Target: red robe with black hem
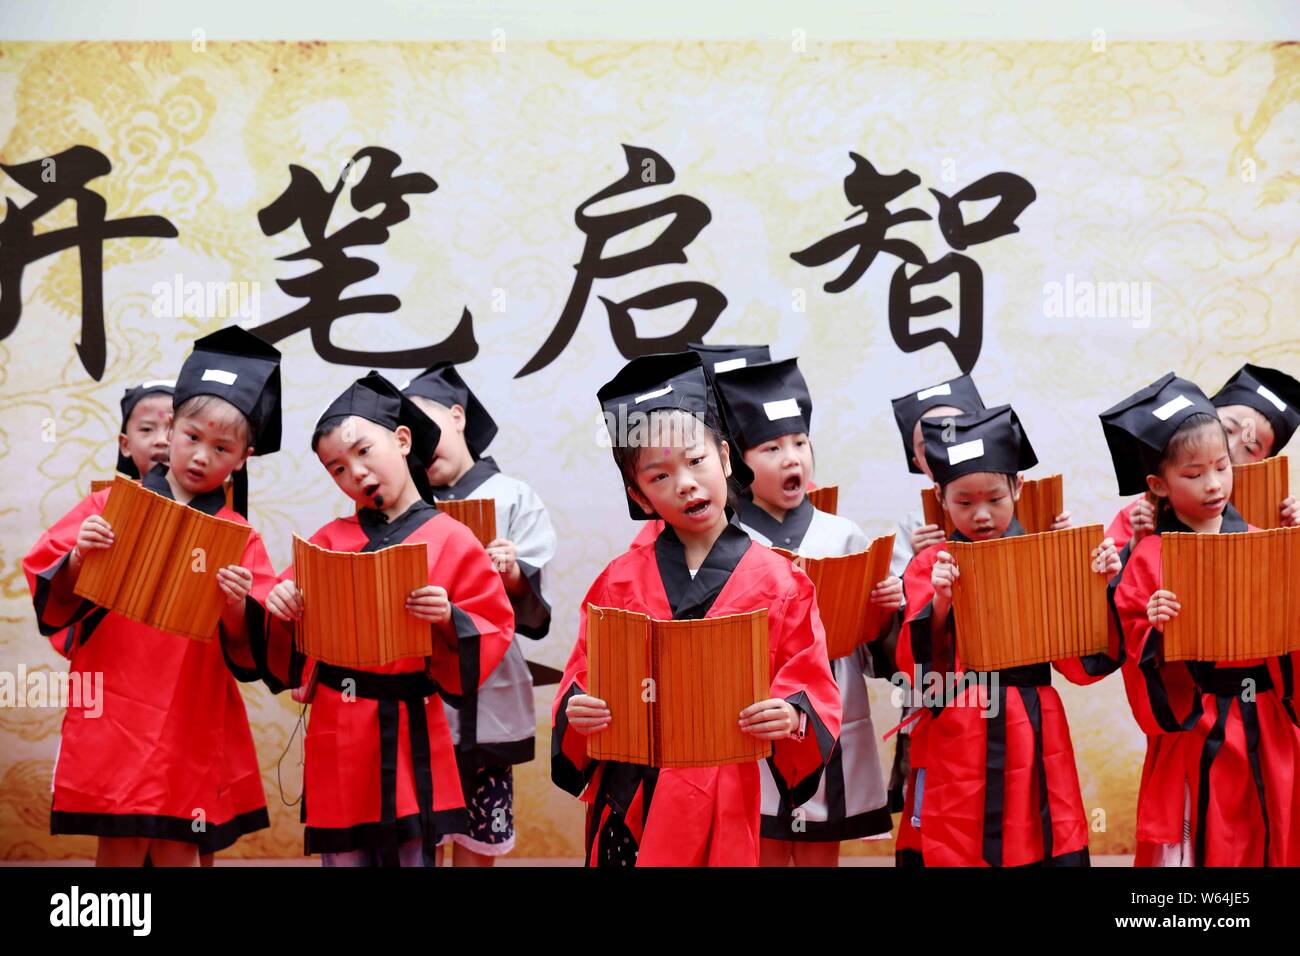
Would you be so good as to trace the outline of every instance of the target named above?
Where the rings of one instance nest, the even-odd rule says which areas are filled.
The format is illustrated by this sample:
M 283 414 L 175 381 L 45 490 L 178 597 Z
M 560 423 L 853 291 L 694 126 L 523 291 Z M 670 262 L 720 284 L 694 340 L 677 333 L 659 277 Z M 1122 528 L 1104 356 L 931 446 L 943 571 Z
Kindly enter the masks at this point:
M 776 740 L 769 767 L 796 807 L 813 795 L 838 735 L 840 720 L 839 693 L 829 667 L 823 630 L 810 579 L 790 562 L 753 541 L 733 523 L 728 525 L 692 581 L 686 569 L 682 544 L 670 527 L 649 547 L 633 548 L 609 564 L 590 588 L 581 605 L 577 640 L 553 705 L 552 780 L 587 804 L 586 865 L 687 866 L 757 866 L 759 859 L 761 789 L 758 762 L 694 769 L 658 769 L 612 761 L 592 761 L 586 755 L 586 737 L 569 728 L 565 710 L 569 699 L 588 688 L 586 631 L 587 605 L 628 609 L 659 619 L 701 619 L 769 609 L 771 697 L 787 700 L 808 719 L 804 738 Z
M 86 681 L 103 674 L 102 714 L 71 700 L 64 719 L 55 775 L 50 832 L 115 837 L 161 838 L 196 844 L 202 854 L 226 848 L 241 835 L 270 826 L 260 772 L 243 702 L 223 655 L 222 641 L 216 636 L 207 643 L 148 627 L 79 599 L 75 605 L 55 606 L 50 591 L 51 580 L 64 564 L 85 518 L 103 512 L 110 489 L 87 496 L 43 535 L 23 561 L 41 632 L 70 660 L 69 680 Z M 276 578 L 261 537 L 253 529 L 240 564 L 255 575 L 250 604 L 268 594 Z M 197 496 L 189 505 L 229 521 L 247 525 L 247 520 L 226 505 L 223 489 Z M 171 498 L 163 466 L 147 475 L 144 484 L 151 490 Z
M 403 659 L 378 667 L 344 668 L 308 659 L 293 646 L 293 628 L 267 613 L 264 632 L 250 649 L 269 686 L 274 692 L 300 687 L 304 673 L 313 674 L 311 708 L 306 731 L 303 806 L 306 854 L 376 849 L 384 861 L 395 858 L 397 845 L 418 838 L 431 853 L 441 835 L 465 831 L 467 818 L 452 739 L 440 696 L 457 703 L 463 688 L 478 688 L 504 656 L 514 633 L 514 616 L 508 596 L 489 557 L 470 530 L 425 502 L 419 502 L 389 523 L 372 508 L 330 522 L 310 537 L 313 544 L 333 551 L 363 552 L 402 543 L 424 543 L 428 550 L 428 583 L 446 588 L 453 609 L 450 622 L 431 625 L 430 657 Z M 292 565 L 283 572 L 281 580 L 293 579 Z
M 913 683 L 919 666 L 924 694 L 929 673 L 957 682 L 956 698 L 942 707 L 924 707 L 913 728 L 908 794 L 896 843 L 899 853 L 918 852 L 925 866 L 961 866 L 1088 865 L 1088 828 L 1065 710 L 1051 683 L 1051 668 L 1078 685 L 1099 681 L 1118 667 L 1118 634 L 1112 629 L 1110 653 L 990 672 L 987 684 L 963 683 L 959 647 L 934 645 L 929 624 L 934 592 L 930 577 L 939 552 L 947 546 L 941 543 L 924 549 L 911 560 L 903 576 L 906 604 L 896 655 L 899 670 Z M 919 830 L 912 825 L 919 771 L 925 769 Z M 985 713 L 991 699 L 991 672 L 998 677 L 997 715 Z M 1025 533 L 1015 519 L 1006 534 Z M 949 617 L 949 634 L 955 634 L 955 621 Z
M 1197 866 L 1300 866 L 1300 735 L 1292 699 L 1296 655 L 1229 663 L 1163 661 L 1163 634 L 1149 624 L 1147 607 L 1151 594 L 1162 587 L 1162 532 L 1190 530 L 1168 511 L 1159 520 L 1157 532 L 1142 539 L 1131 552 L 1111 597 L 1123 631 L 1125 687 L 1132 712 L 1148 741 L 1138 798 L 1137 827 L 1137 866 L 1158 862 L 1161 846 L 1180 843 L 1184 835 L 1184 813 L 1190 792 L 1191 841 Z M 1220 534 L 1255 531 L 1230 504 L 1224 514 Z

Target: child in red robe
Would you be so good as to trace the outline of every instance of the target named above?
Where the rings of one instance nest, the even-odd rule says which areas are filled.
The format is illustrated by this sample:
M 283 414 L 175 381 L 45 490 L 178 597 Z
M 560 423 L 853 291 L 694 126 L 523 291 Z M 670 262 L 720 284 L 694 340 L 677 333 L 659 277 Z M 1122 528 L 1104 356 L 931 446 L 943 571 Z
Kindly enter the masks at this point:
M 980 673 L 976 682 L 960 681 L 955 698 L 923 710 L 913 734 L 911 754 L 915 782 L 906 810 L 924 866 L 1088 866 L 1088 831 L 1065 710 L 1051 683 L 1052 667 L 1076 684 L 1097 682 L 1115 669 L 1115 655 L 1104 654 Z M 952 419 L 922 422 L 926 458 L 940 489 L 940 501 L 954 524 L 953 541 L 982 541 L 1026 533 L 1013 513 L 1023 480 L 1019 473 L 1038 461 L 1011 406 L 999 406 Z M 909 564 L 904 577 L 905 619 L 897 650 L 898 668 L 916 685 L 916 674 L 962 675 L 961 639 L 952 616 L 952 585 L 961 571 L 941 542 L 924 548 Z M 1093 552 L 1093 571 L 1110 576 L 1119 569 L 1118 554 L 1110 540 L 1102 540 Z
M 1124 681 L 1132 711 L 1148 741 L 1138 798 L 1136 866 L 1300 866 L 1300 791 L 1294 786 L 1300 769 L 1300 739 L 1292 700 L 1295 656 L 1239 662 L 1166 662 L 1163 658 L 1163 627 L 1181 611 L 1177 595 L 1162 587 L 1162 534 L 1169 532 L 1228 534 L 1254 531 L 1229 502 L 1233 485 L 1229 436 L 1215 407 L 1194 384 L 1169 373 L 1101 415 L 1122 495 L 1150 491 L 1158 501 L 1153 532 L 1137 540 L 1112 591 L 1112 603 L 1122 629 Z M 1269 582 L 1261 582 L 1260 600 L 1267 600 Z
M 303 808 L 306 854 L 322 853 L 324 866 L 432 865 L 440 836 L 466 830 L 467 815 L 442 698 L 458 703 L 462 690 L 478 688 L 503 658 L 513 637 L 514 618 L 509 599 L 491 560 L 468 528 L 434 508 L 426 471 L 440 437 L 437 425 L 386 379 L 373 371 L 343 391 L 318 420 L 311 444 L 324 469 L 358 507 L 354 515 L 332 520 L 310 537 L 313 544 L 333 551 L 371 552 L 404 542 L 426 545 L 429 583 L 408 595 L 407 612 L 430 624 L 428 656 L 401 659 L 382 666 L 355 668 L 308 660 L 293 645 L 295 622 L 301 618 L 304 598 L 288 568 L 267 598 L 266 634 L 250 642 L 244 665 L 255 663 L 274 692 L 301 686 L 306 672 L 311 711 L 306 733 Z
M 771 696 L 746 707 L 736 716 L 742 731 L 775 744 L 769 767 L 791 806 L 798 806 L 814 794 L 839 732 L 840 706 L 810 579 L 787 560 L 753 541 L 736 523 L 728 502 L 729 451 L 717 427 L 717 405 L 697 354 L 691 352 L 637 357 L 597 393 L 611 426 L 615 455 L 626 486 L 629 512 L 634 519 L 661 518 L 666 524 L 652 545 L 634 547 L 609 564 L 589 589 L 580 611 L 578 636 L 553 706 L 552 780 L 587 804 L 586 863 L 593 866 L 674 865 L 756 866 L 759 862 L 760 782 L 758 762 L 689 769 L 666 769 L 587 758 L 585 737 L 620 719 L 604 702 L 588 694 L 587 605 L 630 609 L 658 619 L 694 620 L 769 609 Z M 626 436 L 617 423 L 637 421 Z
M 74 589 L 86 552 L 113 546 L 113 530 L 101 516 L 110 491 L 92 493 L 44 534 L 23 561 L 42 634 L 72 627 L 70 672 L 84 679 L 103 674 L 102 715 L 71 705 L 65 716 L 55 775 L 50 832 L 99 836 L 97 862 L 101 865 L 141 865 L 148 856 L 155 865 L 197 865 L 200 851 L 211 851 L 232 832 L 238 815 L 226 772 L 226 730 L 232 685 L 222 647 L 246 641 L 248 607 L 267 593 L 276 579 L 260 535 L 252 531 L 240 563 L 218 570 L 215 579 L 227 601 L 219 629 L 222 639 L 203 642 L 145 626 L 76 596 Z M 229 327 L 199 340 L 177 379 L 167 465 L 158 464 L 141 478 L 144 488 L 228 521 L 247 524 L 243 515 L 228 505 L 223 485 L 233 473 L 241 474 L 248 457 L 279 449 L 279 352 L 242 328 Z M 244 822 L 266 826 L 263 800 L 259 817 Z

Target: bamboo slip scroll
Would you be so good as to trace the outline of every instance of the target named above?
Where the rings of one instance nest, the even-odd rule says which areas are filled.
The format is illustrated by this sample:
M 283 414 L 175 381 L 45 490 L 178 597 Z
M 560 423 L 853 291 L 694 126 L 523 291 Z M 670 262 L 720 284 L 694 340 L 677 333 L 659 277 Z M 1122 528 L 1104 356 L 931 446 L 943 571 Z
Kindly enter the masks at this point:
M 896 612 L 870 602 L 872 588 L 889 576 L 895 536 L 891 533 L 874 540 L 867 550 L 848 555 L 823 558 L 807 558 L 783 549 L 773 549 L 802 569 L 813 581 L 819 611 L 825 632 L 829 659 L 833 660 L 852 654 L 859 644 L 876 639 L 888 616 Z
M 440 500 L 435 502 L 437 508 L 468 527 L 485 548 L 497 537 L 495 504 L 494 499 L 462 499 L 460 500 Z
M 606 702 L 613 718 L 606 729 L 587 737 L 587 754 L 593 759 L 618 761 L 664 768 L 706 767 L 760 760 L 772 754 L 771 742 L 743 733 L 738 725 L 740 711 L 770 695 L 767 610 L 692 621 L 662 621 L 637 612 L 588 605 L 587 636 L 590 694 Z
M 831 514 L 837 514 L 838 500 L 838 485 L 827 485 L 808 491 L 806 495 L 813 507 L 818 510 Z
M 1164 625 L 1164 657 L 1166 661 L 1188 660 L 1233 662 L 1285 655 L 1300 648 L 1300 590 L 1295 586 L 1300 578 L 1300 527 L 1248 533 L 1215 534 L 1167 533 L 1161 535 L 1163 588 L 1174 593 L 1180 605 L 1179 614 Z
M 148 490 L 124 476 L 115 476 L 102 514 L 114 532 L 114 543 L 109 549 L 88 551 L 74 591 L 80 596 L 139 623 L 206 642 L 215 634 L 226 600 L 215 578 L 220 568 L 241 562 L 250 532 L 249 526 L 213 517 Z
M 1262 529 L 1273 529 L 1281 526 L 1280 504 L 1289 494 L 1289 463 L 1285 454 L 1248 464 L 1233 466 L 1233 490 L 1230 501 L 1248 523 Z
M 953 589 L 953 610 L 959 661 L 966 670 L 989 671 L 1048 662 L 1108 651 L 1109 628 L 1106 577 L 1092 570 L 1092 552 L 1105 536 L 1101 524 L 976 542 L 950 542 L 946 547 L 958 565 L 959 575 Z
M 295 643 L 302 653 L 331 664 L 348 667 L 378 667 L 403 658 L 426 657 L 432 652 L 430 624 L 407 612 L 405 602 L 411 592 L 429 584 L 426 544 L 400 544 L 369 553 L 338 552 L 320 548 L 295 535 L 293 544 L 294 578 L 303 598 L 303 613 L 295 630 Z

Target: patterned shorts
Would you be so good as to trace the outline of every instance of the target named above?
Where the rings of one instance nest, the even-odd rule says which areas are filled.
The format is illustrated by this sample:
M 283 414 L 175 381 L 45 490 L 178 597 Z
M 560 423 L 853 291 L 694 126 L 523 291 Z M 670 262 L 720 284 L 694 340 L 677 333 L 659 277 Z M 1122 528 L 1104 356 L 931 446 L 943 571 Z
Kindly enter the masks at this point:
M 513 819 L 513 774 L 511 764 L 480 763 L 475 767 L 463 769 L 462 782 L 469 817 L 468 832 L 463 834 L 451 834 L 441 840 L 440 844 L 455 842 L 476 853 L 487 856 L 502 856 L 513 850 L 515 843 L 515 831 Z

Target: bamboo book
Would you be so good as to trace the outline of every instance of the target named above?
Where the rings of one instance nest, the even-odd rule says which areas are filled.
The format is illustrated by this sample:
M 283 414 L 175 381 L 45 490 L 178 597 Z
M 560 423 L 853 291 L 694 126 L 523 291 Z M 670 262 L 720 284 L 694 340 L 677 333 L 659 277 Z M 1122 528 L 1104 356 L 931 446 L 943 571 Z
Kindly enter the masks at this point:
M 606 702 L 612 715 L 608 728 L 587 737 L 587 753 L 593 759 L 618 761 L 664 768 L 706 767 L 760 760 L 771 754 L 771 742 L 741 732 L 738 723 L 741 710 L 770 696 L 767 610 L 692 621 L 659 621 L 640 613 L 589 605 L 586 630 L 590 694 Z
M 303 599 L 303 613 L 294 633 L 297 647 L 302 653 L 325 662 L 346 667 L 375 667 L 404 658 L 429 656 L 432 650 L 431 625 L 406 611 L 405 601 L 411 592 L 428 585 L 428 551 L 425 544 L 399 544 L 373 552 L 336 552 L 321 548 L 295 535 L 293 543 L 294 577 Z
M 497 537 L 495 503 L 493 499 L 463 499 L 461 500 L 440 500 L 435 503 L 437 508 L 468 527 L 485 548 Z
M 1092 570 L 1092 552 L 1105 536 L 1101 525 L 969 543 L 952 541 L 947 546 L 960 571 L 953 590 L 953 609 L 960 666 L 968 670 L 987 671 L 1048 662 L 1108 651 L 1107 577 Z
M 1164 658 L 1168 661 L 1188 660 L 1232 662 L 1284 655 L 1300 648 L 1300 539 L 1300 527 L 1248 533 L 1216 534 L 1166 533 L 1161 535 L 1163 588 L 1175 594 L 1181 608 L 1178 615 L 1164 625 Z
M 241 562 L 250 532 L 249 526 L 213 517 L 148 490 L 124 476 L 115 476 L 102 514 L 114 532 L 114 542 L 110 549 L 87 551 L 74 592 L 80 596 L 132 620 L 205 642 L 215 634 L 226 600 L 215 578 L 220 568 Z
M 1273 529 L 1281 526 L 1280 504 L 1289 494 L 1289 462 L 1284 454 L 1249 464 L 1233 466 L 1233 492 L 1229 499 L 1248 523 L 1261 529 Z
M 1060 474 L 1024 482 L 1021 495 L 1015 506 L 1015 514 L 1028 535 L 1050 531 L 1055 518 L 1063 511 L 1063 480 Z M 943 528 L 946 536 L 950 537 L 955 528 L 940 502 L 938 485 L 922 490 L 921 496 L 925 523 Z
M 895 612 L 870 602 L 872 588 L 889 576 L 895 535 L 891 533 L 875 539 L 866 551 L 844 556 L 821 558 L 807 558 L 782 549 L 773 549 L 802 569 L 811 579 L 815 587 L 817 604 L 825 632 L 829 658 L 833 660 L 852 654 L 859 644 L 876 639 L 888 616 Z
M 808 491 L 806 495 L 813 507 L 818 510 L 831 514 L 837 514 L 838 500 L 838 485 L 828 485 Z

